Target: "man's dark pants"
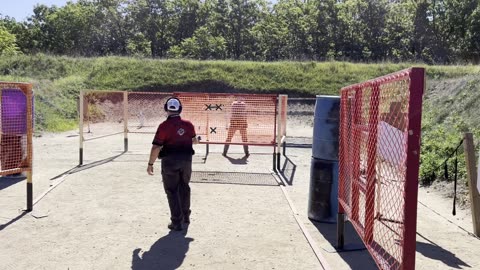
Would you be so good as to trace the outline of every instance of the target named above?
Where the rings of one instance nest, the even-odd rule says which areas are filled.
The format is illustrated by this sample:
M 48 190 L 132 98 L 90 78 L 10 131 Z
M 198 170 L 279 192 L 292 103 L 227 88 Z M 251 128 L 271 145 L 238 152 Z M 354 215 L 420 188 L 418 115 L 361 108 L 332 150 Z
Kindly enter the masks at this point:
M 189 184 L 192 171 L 192 160 L 181 160 L 169 158 L 163 158 L 161 164 L 163 184 L 167 197 L 170 209 L 172 224 L 178 224 L 182 222 L 183 217 L 188 217 L 190 214 L 190 189 Z

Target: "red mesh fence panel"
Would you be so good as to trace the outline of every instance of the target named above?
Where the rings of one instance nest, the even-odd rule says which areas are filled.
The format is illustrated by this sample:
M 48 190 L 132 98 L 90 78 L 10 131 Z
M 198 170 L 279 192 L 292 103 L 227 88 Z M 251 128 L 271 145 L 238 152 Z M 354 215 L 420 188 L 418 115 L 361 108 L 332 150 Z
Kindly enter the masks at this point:
M 83 95 L 83 134 L 85 141 L 91 140 L 124 132 L 124 92 L 118 91 L 86 91 Z
M 32 169 L 32 157 L 33 111 L 33 101 L 32 84 L 0 82 L 0 128 L 1 132 L 0 143 L 0 175 L 8 175 L 28 171 Z
M 412 68 L 362 83 L 346 87 L 341 90 L 340 154 L 339 191 L 339 212 L 346 214 L 365 244 L 380 269 L 414 269 L 415 261 L 415 250 L 416 216 L 420 139 L 420 126 L 422 107 L 422 97 L 424 89 L 424 69 Z
M 155 133 L 158 127 L 159 123 L 163 122 L 166 118 L 167 114 L 164 110 L 164 105 L 168 98 L 172 96 L 172 93 L 154 92 L 128 92 L 128 132 L 133 133 Z
M 280 135 L 282 136 L 286 136 L 287 115 L 288 103 L 288 96 L 284 95 L 280 95 L 279 97 L 280 119 L 281 126 Z
M 223 143 L 246 145 L 275 145 L 277 108 L 277 95 L 230 94 L 226 93 L 175 93 L 174 95 L 181 100 L 183 107 L 182 116 L 192 122 L 196 129 L 197 134 L 202 136 L 203 143 L 218 144 L 225 144 Z

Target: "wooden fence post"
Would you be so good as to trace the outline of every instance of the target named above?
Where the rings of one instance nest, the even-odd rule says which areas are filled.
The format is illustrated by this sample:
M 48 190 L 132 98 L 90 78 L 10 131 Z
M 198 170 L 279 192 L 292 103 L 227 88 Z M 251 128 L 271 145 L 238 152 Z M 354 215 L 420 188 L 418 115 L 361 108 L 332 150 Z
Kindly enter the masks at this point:
M 470 197 L 473 229 L 475 236 L 480 236 L 480 192 L 477 188 L 477 172 L 475 156 L 475 151 L 473 137 L 473 133 L 464 133 L 464 146 L 466 163 L 467 171 L 468 182 Z

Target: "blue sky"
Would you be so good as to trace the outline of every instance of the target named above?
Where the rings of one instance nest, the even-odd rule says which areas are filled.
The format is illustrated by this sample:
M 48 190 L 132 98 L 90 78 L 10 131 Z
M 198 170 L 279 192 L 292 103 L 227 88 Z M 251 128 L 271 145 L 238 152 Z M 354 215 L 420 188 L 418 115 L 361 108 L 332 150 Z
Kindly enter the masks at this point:
M 66 4 L 70 0 L 0 0 L 0 13 L 4 16 L 14 17 L 17 21 L 21 21 L 25 20 L 28 16 L 33 15 L 33 9 L 36 4 L 44 4 L 48 6 L 54 5 L 58 6 L 62 6 Z M 75 1 L 70 1 L 73 2 Z

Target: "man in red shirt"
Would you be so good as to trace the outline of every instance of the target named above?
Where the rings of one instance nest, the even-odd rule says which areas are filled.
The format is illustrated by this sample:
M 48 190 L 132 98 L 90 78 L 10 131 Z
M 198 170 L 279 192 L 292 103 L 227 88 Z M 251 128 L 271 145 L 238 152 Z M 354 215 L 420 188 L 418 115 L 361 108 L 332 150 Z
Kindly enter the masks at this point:
M 169 205 L 171 216 L 171 222 L 168 226 L 169 229 L 178 231 L 182 230 L 182 219 L 186 224 L 190 223 L 190 189 L 189 184 L 192 171 L 192 156 L 194 152 L 192 145 L 194 143 L 198 143 L 194 127 L 191 122 L 180 118 L 182 107 L 180 100 L 176 98 L 171 98 L 167 100 L 164 108 L 168 115 L 167 119 L 159 125 L 153 141 L 148 164 L 147 171 L 149 175 L 153 175 L 153 164 L 158 157 L 162 159 L 161 166 L 161 170 L 164 189 L 166 193 Z

